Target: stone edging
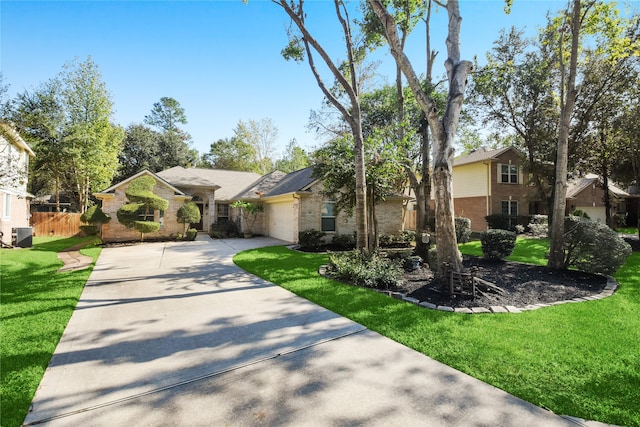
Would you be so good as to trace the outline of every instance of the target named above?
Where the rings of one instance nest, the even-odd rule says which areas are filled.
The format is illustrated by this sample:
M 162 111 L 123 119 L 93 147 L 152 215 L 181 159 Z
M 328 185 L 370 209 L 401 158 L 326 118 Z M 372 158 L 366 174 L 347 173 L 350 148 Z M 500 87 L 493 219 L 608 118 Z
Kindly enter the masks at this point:
M 439 306 L 435 304 L 409 297 L 405 293 L 384 290 L 370 289 L 380 293 L 385 294 L 393 298 L 426 308 L 439 311 L 469 314 L 506 313 L 523 313 L 521 312 L 536 310 L 540 308 L 572 303 L 599 300 L 611 296 L 618 289 L 618 283 L 612 276 L 607 276 L 607 281 L 606 286 L 600 293 L 585 297 L 580 297 L 569 300 L 564 300 L 546 304 L 542 303 L 533 305 L 528 305 L 524 307 L 506 306 L 475 307 L 469 308 L 465 307 L 461 308 L 455 308 L 447 306 Z M 319 274 L 326 277 L 326 264 L 319 267 Z

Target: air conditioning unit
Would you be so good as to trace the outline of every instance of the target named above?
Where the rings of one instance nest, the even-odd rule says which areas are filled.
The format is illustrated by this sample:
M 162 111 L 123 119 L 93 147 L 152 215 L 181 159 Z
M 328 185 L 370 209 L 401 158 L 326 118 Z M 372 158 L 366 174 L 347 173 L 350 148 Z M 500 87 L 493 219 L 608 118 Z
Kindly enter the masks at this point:
M 12 235 L 15 236 L 15 242 L 12 244 L 17 247 L 26 248 L 32 247 L 32 239 L 33 231 L 32 227 L 17 227 L 12 229 Z

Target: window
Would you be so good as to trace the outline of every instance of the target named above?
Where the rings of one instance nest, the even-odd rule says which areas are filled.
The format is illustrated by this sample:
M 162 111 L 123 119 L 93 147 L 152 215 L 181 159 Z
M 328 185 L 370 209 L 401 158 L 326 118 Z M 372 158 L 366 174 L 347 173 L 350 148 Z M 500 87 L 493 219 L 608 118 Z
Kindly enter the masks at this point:
M 517 165 L 505 164 L 500 164 L 499 167 L 500 175 L 499 182 L 501 183 L 518 184 L 518 177 L 519 173 Z
M 138 212 L 138 220 L 141 221 L 149 221 L 153 222 L 154 220 L 154 210 L 149 208 L 148 212 L 146 207 L 142 207 Z
M 325 201 L 322 206 L 321 217 L 321 231 L 326 232 L 336 232 L 335 202 L 334 201 Z
M 217 204 L 217 222 L 230 220 L 229 219 L 229 205 L 227 204 Z
M 508 218 L 509 226 L 511 229 L 517 225 L 518 209 L 518 201 L 507 200 L 509 201 L 502 201 L 501 204 L 502 215 Z
M 11 215 L 11 196 L 9 193 L 5 193 L 4 196 L 4 208 L 2 213 L 3 215 L 3 219 L 10 219 Z
M 163 228 L 164 226 L 164 212 L 165 211 L 161 210 L 159 212 L 159 217 L 158 221 L 160 224 L 160 228 Z

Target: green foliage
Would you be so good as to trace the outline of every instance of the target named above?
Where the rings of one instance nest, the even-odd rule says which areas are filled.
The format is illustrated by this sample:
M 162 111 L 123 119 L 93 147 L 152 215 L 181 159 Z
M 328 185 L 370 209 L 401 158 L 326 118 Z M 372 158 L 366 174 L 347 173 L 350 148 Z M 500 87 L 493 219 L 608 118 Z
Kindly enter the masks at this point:
M 88 208 L 80 217 L 81 221 L 86 223 L 95 225 L 98 224 L 104 224 L 108 223 L 111 219 L 111 217 L 105 213 L 97 204 Z
M 186 124 L 187 122 L 185 111 L 178 101 L 170 97 L 162 97 L 159 102 L 154 103 L 150 115 L 144 117 L 144 121 L 145 123 L 158 128 L 166 132 L 175 132 L 179 131 L 178 124 Z
M 454 217 L 455 225 L 455 229 L 457 241 L 459 243 L 465 243 L 469 241 L 471 236 L 471 219 L 464 217 Z
M 310 158 L 306 151 L 298 145 L 295 138 L 290 141 L 290 142 L 286 148 L 285 153 L 283 158 L 276 161 L 275 168 L 280 171 L 287 173 L 293 172 L 308 167 L 310 164 Z
M 185 240 L 192 241 L 194 241 L 196 238 L 198 233 L 196 229 L 192 228 L 188 229 L 185 235 Z
M 406 230 L 394 235 L 379 235 L 379 243 L 381 247 L 408 247 L 411 241 L 415 240 L 415 232 Z
M 128 185 L 125 191 L 128 201 L 127 203 L 119 208 L 117 212 L 118 221 L 126 227 L 135 229 L 141 233 L 141 239 L 144 239 L 144 234 L 157 231 L 162 227 L 160 223 L 152 221 L 141 221 L 139 216 L 146 216 L 151 215 L 154 210 L 167 210 L 169 202 L 153 193 L 153 188 L 156 183 L 154 178 L 147 175 L 143 175 L 131 181 Z
M 190 224 L 194 224 L 200 222 L 201 218 L 201 214 L 199 209 L 196 203 L 190 201 L 185 203 L 178 209 L 177 214 L 177 221 L 180 223 L 185 224 L 185 229 Z
M 493 214 L 485 216 L 489 229 L 496 229 L 509 230 L 510 226 L 509 217 L 501 214 Z
M 529 230 L 533 237 L 548 237 L 548 226 L 549 228 L 548 219 L 548 215 L 533 215 L 529 224 Z
M 141 203 L 127 203 L 117 210 L 117 218 L 119 222 L 128 228 L 133 228 L 134 222 L 138 220 L 140 212 L 145 206 Z
M 0 362 L 0 398 L 2 402 L 1 426 L 20 426 L 23 422 L 35 393 L 65 328 L 72 314 L 92 269 L 64 272 L 57 272 L 62 265 L 57 256 L 57 252 L 95 238 L 33 237 L 33 247 L 16 250 L 0 249 L 0 270 L 2 274 L 2 284 L 0 298 L 2 302 L 1 317 Z M 101 247 L 89 246 L 81 250 L 81 254 L 97 259 L 101 251 Z
M 236 223 L 230 220 L 224 220 L 218 222 L 211 225 L 211 237 L 217 238 L 238 237 L 239 233 L 238 227 Z
M 332 238 L 332 244 L 342 249 L 353 249 L 356 244 L 356 238 L 355 233 L 348 234 L 334 234 Z
M 428 254 L 428 258 L 427 263 L 428 263 L 430 268 L 434 273 L 438 271 L 437 251 L 437 250 L 436 246 L 433 246 L 429 248 Z
M 640 381 L 636 362 L 640 337 L 640 292 L 640 253 L 634 253 L 615 276 L 621 285 L 613 298 L 530 311 L 519 315 L 501 315 L 473 316 L 429 310 L 357 287 L 346 285 L 317 275 L 318 267 L 326 262 L 326 255 L 295 252 L 281 246 L 241 252 L 234 257 L 234 262 L 241 267 L 296 294 L 441 362 L 539 406 L 543 406 L 554 412 L 617 425 L 640 426 Z M 541 239 L 519 239 L 514 255 L 522 244 L 526 247 L 522 254 L 526 256 L 534 249 L 540 265 L 546 264 L 545 254 L 548 250 L 548 242 Z M 479 246 L 479 242 L 470 242 L 462 246 Z
M 485 258 L 497 260 L 501 260 L 511 255 L 515 247 L 517 235 L 513 232 L 507 230 L 497 229 L 491 229 L 482 233 L 481 238 L 482 251 Z
M 80 225 L 80 230 L 87 236 L 96 236 L 98 233 L 98 227 L 95 225 Z
M 590 219 L 589 215 L 585 212 L 584 211 L 579 209 L 575 209 L 574 211 L 570 213 L 571 216 L 588 219 Z
M 401 279 L 403 272 L 400 262 L 391 260 L 381 253 L 364 250 L 356 250 L 348 252 L 336 253 L 329 254 L 329 264 L 327 270 L 337 278 L 358 286 L 380 289 L 395 289 L 401 285 Z
M 565 227 L 564 248 L 565 252 L 564 263 L 566 268 L 572 266 L 580 270 L 592 273 L 613 274 L 623 265 L 632 252 L 631 247 L 613 230 L 601 223 L 592 221 L 586 218 L 571 215 L 565 219 Z
M 205 156 L 206 161 L 211 164 L 211 168 L 241 171 L 254 171 L 255 149 L 247 142 L 237 137 L 221 139 L 211 144 L 210 150 Z
M 239 200 L 230 205 L 230 206 L 234 208 L 240 208 L 243 220 L 243 232 L 248 233 L 253 233 L 253 227 L 257 218 L 257 214 L 264 211 L 264 205 L 260 204 L 256 204 L 249 202 Z
M 321 231 L 310 229 L 298 233 L 298 242 L 301 248 L 306 251 L 316 251 L 323 247 L 325 243 L 324 240 L 326 233 Z
M 132 227 L 138 231 L 143 235 L 149 233 L 155 232 L 159 230 L 161 226 L 161 224 L 157 222 L 145 221 L 139 221 L 137 220 L 132 222 Z

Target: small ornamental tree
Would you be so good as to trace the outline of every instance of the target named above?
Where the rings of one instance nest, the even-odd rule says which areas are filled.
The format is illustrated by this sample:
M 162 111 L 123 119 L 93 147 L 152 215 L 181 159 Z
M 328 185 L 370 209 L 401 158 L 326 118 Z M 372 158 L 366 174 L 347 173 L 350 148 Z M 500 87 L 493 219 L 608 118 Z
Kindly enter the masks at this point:
M 242 216 L 243 222 L 243 232 L 246 234 L 251 235 L 253 231 L 253 227 L 255 223 L 258 213 L 264 211 L 264 206 L 255 204 L 248 202 L 238 200 L 230 206 L 235 208 L 239 208 Z
M 185 203 L 178 209 L 177 214 L 177 221 L 182 224 L 184 224 L 184 234 L 186 235 L 188 228 L 190 224 L 198 223 L 201 219 L 201 214 L 199 209 L 196 203 L 191 201 Z
M 98 205 L 95 205 L 90 207 L 82 214 L 80 218 L 82 222 L 89 224 L 80 226 L 81 230 L 88 235 L 95 235 L 101 233 L 101 228 L 102 224 L 108 223 L 112 218 L 104 212 Z
M 147 220 L 150 216 L 152 219 L 154 210 L 163 211 L 167 209 L 169 202 L 153 193 L 153 188 L 156 183 L 155 179 L 150 176 L 142 176 L 131 181 L 125 192 L 128 202 L 117 211 L 117 217 L 119 222 L 129 228 L 133 228 L 141 233 L 141 240 L 144 240 L 144 234 L 160 230 L 161 223 Z

